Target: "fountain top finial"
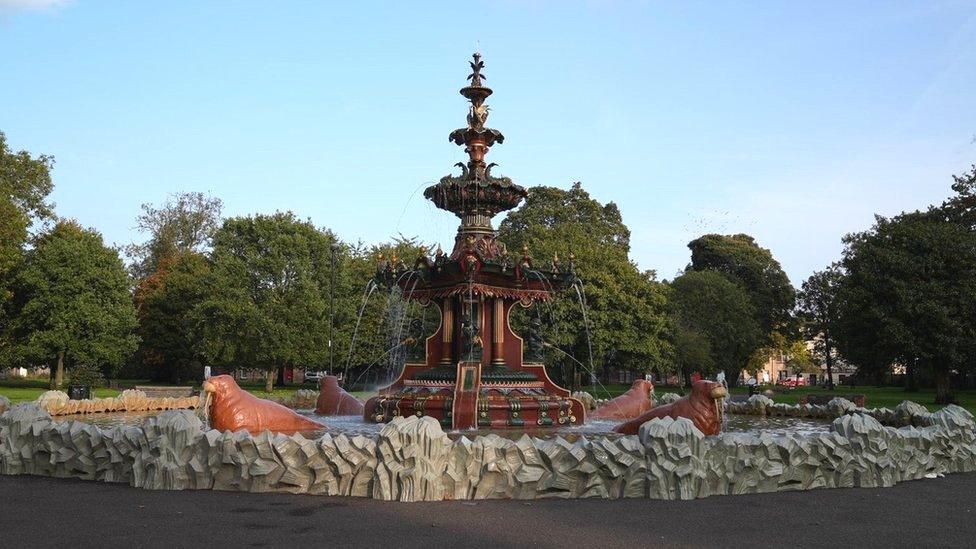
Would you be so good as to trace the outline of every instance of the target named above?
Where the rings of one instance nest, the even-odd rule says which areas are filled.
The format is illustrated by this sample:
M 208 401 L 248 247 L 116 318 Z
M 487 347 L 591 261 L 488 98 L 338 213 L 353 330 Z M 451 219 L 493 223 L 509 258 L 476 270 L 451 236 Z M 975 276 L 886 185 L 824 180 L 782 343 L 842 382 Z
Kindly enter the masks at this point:
M 473 61 L 469 62 L 473 73 L 466 78 L 471 81 L 471 86 L 481 86 L 482 77 L 486 79 L 480 72 L 484 67 L 484 62 L 482 61 L 480 52 L 472 53 Z
M 466 127 L 457 129 L 450 133 L 448 140 L 463 147 L 469 158 L 466 163 L 456 163 L 462 169 L 459 176 L 450 175 L 443 177 L 439 183 L 426 189 L 424 195 L 439 208 L 453 212 L 462 219 L 462 230 L 472 229 L 482 235 L 491 231 L 490 219 L 499 213 L 516 207 L 527 195 L 525 189 L 515 184 L 509 178 L 492 175 L 491 170 L 497 164 L 485 162 L 485 157 L 491 147 L 504 141 L 502 133 L 486 126 L 490 108 L 484 101 L 494 92 L 484 85 L 485 75 L 481 74 L 485 65 L 480 52 L 475 51 L 468 62 L 472 72 L 467 77 L 468 85 L 460 89 L 459 93 L 470 101 Z M 460 239 L 456 243 L 462 246 L 466 240 Z
M 455 137 L 453 132 L 450 139 L 460 145 L 464 144 L 470 149 L 471 138 L 483 138 L 486 133 L 490 135 L 487 146 L 491 146 L 496 140 L 500 143 L 504 139 L 499 132 L 485 127 L 490 108 L 483 102 L 494 92 L 489 88 L 484 86 L 482 81 L 488 78 L 480 72 L 484 67 L 484 62 L 481 58 L 480 52 L 472 54 L 473 61 L 468 61 L 472 71 L 467 77 L 471 84 L 460 90 L 460 94 L 467 98 L 472 103 L 467 117 L 468 127 L 455 132 L 467 130 L 473 131 L 475 135 L 461 136 Z

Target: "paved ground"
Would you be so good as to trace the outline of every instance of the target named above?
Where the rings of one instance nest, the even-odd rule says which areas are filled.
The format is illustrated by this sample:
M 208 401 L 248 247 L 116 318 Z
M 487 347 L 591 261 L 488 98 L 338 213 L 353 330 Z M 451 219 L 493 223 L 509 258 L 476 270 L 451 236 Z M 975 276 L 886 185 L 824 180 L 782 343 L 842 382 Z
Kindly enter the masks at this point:
M 890 489 L 847 489 L 711 498 L 687 502 L 667 502 L 647 500 L 508 501 L 413 504 L 387 503 L 362 499 L 202 491 L 154 492 L 103 483 L 33 477 L 0 477 L 0 547 L 163 547 L 388 546 L 395 547 L 501 547 L 528 546 L 571 548 L 739 546 L 964 547 L 976 546 L 976 473 L 902 484 Z

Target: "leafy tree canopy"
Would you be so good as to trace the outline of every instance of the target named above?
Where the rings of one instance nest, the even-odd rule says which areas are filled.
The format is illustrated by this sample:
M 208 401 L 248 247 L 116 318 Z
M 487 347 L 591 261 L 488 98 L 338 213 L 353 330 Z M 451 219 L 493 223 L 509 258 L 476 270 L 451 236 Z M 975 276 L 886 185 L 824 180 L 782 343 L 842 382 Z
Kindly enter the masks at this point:
M 38 236 L 23 263 L 13 274 L 14 297 L 13 301 L 12 330 L 16 347 L 15 357 L 23 363 L 58 365 L 53 384 L 60 385 L 63 375 L 63 366 L 83 363 L 108 368 L 118 367 L 134 350 L 139 338 L 133 334 L 136 318 L 130 292 L 128 276 L 117 251 L 104 245 L 100 233 L 83 228 L 74 221 L 60 221 L 49 231 Z
M 4 133 L 0 131 L 0 311 L 3 304 L 10 296 L 4 285 L 5 276 L 20 260 L 31 227 L 36 221 L 49 219 L 52 215 L 51 206 L 46 200 L 53 187 L 50 173 L 54 163 L 53 157 L 45 155 L 33 156 L 27 151 L 14 152 L 10 150 Z
M 675 319 L 679 339 L 691 337 L 706 340 L 711 353 L 711 359 L 696 367 L 689 355 L 679 357 L 679 362 L 689 369 L 683 372 L 687 378 L 693 370 L 710 375 L 709 365 L 724 372 L 730 385 L 735 385 L 741 372 L 762 339 L 763 332 L 755 313 L 755 306 L 744 288 L 721 273 L 711 270 L 685 272 L 671 283 L 671 309 Z
M 555 257 L 564 267 L 571 254 L 575 256 L 576 273 L 584 281 L 594 368 L 610 366 L 649 371 L 655 368 L 663 372 L 671 367 L 671 347 L 664 337 L 667 327 L 665 290 L 652 272 L 640 272 L 628 258 L 630 234 L 615 203 L 600 204 L 577 183 L 567 190 L 551 187 L 530 187 L 527 202 L 519 209 L 509 213 L 499 227 L 499 238 L 514 252 L 526 246 L 537 265 L 546 265 Z M 553 352 L 546 362 L 551 366 L 568 366 L 579 362 L 588 363 L 590 353 L 582 311 L 576 294 L 572 292 L 538 312 L 549 326 L 544 336 L 548 342 L 574 356 L 575 360 Z
M 882 368 L 896 361 L 910 368 L 919 367 L 933 372 L 936 378 L 938 404 L 950 401 L 949 374 L 967 367 L 967 359 L 976 349 L 974 334 L 976 307 L 976 233 L 944 207 L 904 214 L 890 219 L 879 217 L 871 230 L 845 237 L 846 248 L 842 264 L 847 274 L 840 289 L 841 319 L 838 340 L 844 356 L 861 366 Z
M 202 252 L 209 246 L 214 233 L 221 224 L 222 201 L 217 198 L 197 192 L 186 192 L 173 195 L 160 207 L 147 203 L 142 205 L 142 214 L 137 217 L 137 229 L 150 235 L 146 243 L 129 245 L 126 249 L 127 254 L 133 261 L 132 269 L 137 278 L 143 278 L 155 272 L 162 260 L 181 253 L 194 252 Z
M 331 260 L 331 245 L 337 241 L 332 234 L 318 230 L 311 222 L 299 220 L 291 212 L 227 219 L 213 237 L 211 294 L 194 309 L 195 326 L 202 337 L 201 354 L 215 364 L 264 370 L 268 372 L 267 389 L 272 390 L 274 373 L 285 366 L 312 367 L 323 365 L 327 357 L 329 315 L 327 298 Z
M 833 366 L 835 361 L 839 315 L 838 293 L 844 276 L 841 266 L 835 263 L 823 270 L 814 273 L 803 283 L 797 299 L 798 313 L 806 339 L 813 342 L 813 357 L 827 366 L 827 386 L 833 389 Z
M 730 235 L 707 234 L 689 243 L 692 254 L 689 270 L 699 271 L 710 270 L 720 272 L 743 286 L 753 302 L 759 323 L 765 335 L 777 331 L 786 333 L 790 331 L 791 316 L 795 303 L 795 291 L 784 271 L 768 249 L 760 247 L 752 237 L 744 234 Z
M 191 321 L 194 308 L 210 295 L 209 280 L 211 276 L 210 264 L 204 255 L 193 252 L 186 252 L 170 256 L 159 262 L 156 272 L 139 282 L 135 292 L 141 342 L 136 358 L 149 367 L 154 379 L 176 383 L 202 379 L 203 364 L 198 353 L 201 344 L 200 335 Z

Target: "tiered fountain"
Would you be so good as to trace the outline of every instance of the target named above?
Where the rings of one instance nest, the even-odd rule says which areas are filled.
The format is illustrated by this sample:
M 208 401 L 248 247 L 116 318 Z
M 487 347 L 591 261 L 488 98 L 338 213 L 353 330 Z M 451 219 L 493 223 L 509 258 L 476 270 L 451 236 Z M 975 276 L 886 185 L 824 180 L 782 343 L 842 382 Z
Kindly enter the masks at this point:
M 424 363 L 407 363 L 398 378 L 366 403 L 364 414 L 366 421 L 385 422 L 399 416 L 431 416 L 447 428 L 458 429 L 491 428 L 541 428 L 583 424 L 585 417 L 584 405 L 548 377 L 541 361 L 541 341 L 537 334 L 531 335 L 527 362 L 523 348 L 523 339 L 512 330 L 509 318 L 514 307 L 552 299 L 555 291 L 570 287 L 576 280 L 571 259 L 564 268 L 555 257 L 546 270 L 536 268 L 524 247 L 520 259 L 511 256 L 491 225 L 493 216 L 516 207 L 527 195 L 526 189 L 506 177 L 493 176 L 485 158 L 489 148 L 505 139 L 499 131 L 484 126 L 490 109 L 484 102 L 493 91 L 482 84 L 484 63 L 475 52 L 471 66 L 470 84 L 459 91 L 471 103 L 466 127 L 451 132 L 450 140 L 465 149 L 470 161 L 459 164 L 461 175 L 447 175 L 423 194 L 439 208 L 456 214 L 462 220 L 450 256 L 439 249 L 434 257 L 420 256 L 411 269 L 395 258 L 381 262 L 378 277 L 389 285 L 399 286 L 405 298 L 439 309 L 441 324 L 435 333 L 426 339 Z

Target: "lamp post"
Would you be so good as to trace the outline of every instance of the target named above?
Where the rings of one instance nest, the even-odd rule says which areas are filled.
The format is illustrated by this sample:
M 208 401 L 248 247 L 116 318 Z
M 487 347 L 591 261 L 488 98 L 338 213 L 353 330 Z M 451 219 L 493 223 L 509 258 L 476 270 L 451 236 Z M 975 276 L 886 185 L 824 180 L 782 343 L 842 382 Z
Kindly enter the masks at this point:
M 330 292 L 330 318 L 328 344 L 329 350 L 329 371 L 330 375 L 334 375 L 334 358 L 333 345 L 334 327 L 335 309 L 334 305 L 335 301 L 335 283 L 337 264 L 337 254 L 339 250 L 339 244 L 334 240 L 330 246 L 331 258 L 330 283 L 329 294 Z

